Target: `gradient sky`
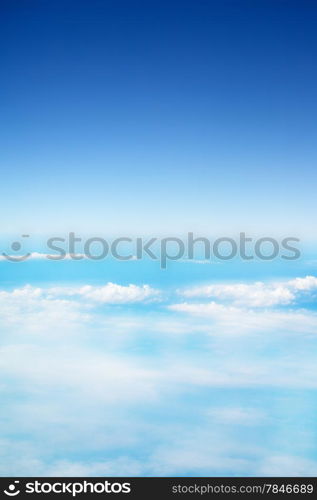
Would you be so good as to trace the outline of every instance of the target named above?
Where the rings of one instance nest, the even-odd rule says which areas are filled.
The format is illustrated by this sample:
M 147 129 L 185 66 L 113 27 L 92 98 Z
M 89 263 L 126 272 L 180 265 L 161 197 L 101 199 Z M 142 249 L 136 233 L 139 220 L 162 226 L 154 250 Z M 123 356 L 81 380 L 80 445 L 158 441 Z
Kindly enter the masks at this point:
M 317 3 L 305 1 L 135 1 L 5 0 L 0 6 L 1 86 L 1 252 L 15 253 L 10 244 L 26 233 L 33 236 L 20 253 L 33 252 L 29 259 L 16 265 L 0 254 L 0 475 L 5 476 L 317 476 L 316 371 L 317 289 L 315 241 L 316 215 L 316 81 Z M 164 272 L 156 260 L 53 261 L 45 259 L 44 237 L 74 230 L 79 236 L 98 232 L 98 236 L 187 233 L 235 237 L 241 231 L 258 235 L 301 236 L 310 244 L 299 260 L 249 261 L 181 260 L 170 263 Z
M 3 216 L 2 229 L 7 232 L 43 232 L 49 229 L 146 233 L 188 230 L 219 231 L 248 230 L 301 233 L 311 238 L 315 223 L 316 147 L 316 26 L 317 8 L 314 2 L 272 1 L 119 2 L 111 1 L 32 1 L 2 2 L 1 13 L 2 78 L 1 163 L 3 168 L 0 196 Z

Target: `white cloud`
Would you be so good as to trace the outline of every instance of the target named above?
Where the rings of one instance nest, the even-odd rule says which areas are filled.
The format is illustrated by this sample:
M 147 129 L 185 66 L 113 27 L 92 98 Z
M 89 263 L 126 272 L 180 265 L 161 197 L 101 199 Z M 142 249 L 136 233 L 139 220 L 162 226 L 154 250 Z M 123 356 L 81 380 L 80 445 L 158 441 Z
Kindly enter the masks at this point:
M 13 377 L 20 380 L 21 386 L 42 387 L 51 390 L 75 391 L 88 401 L 92 400 L 99 401 L 116 402 L 141 399 L 149 400 L 157 397 L 159 390 L 158 383 L 162 378 L 157 368 L 148 366 L 138 358 L 128 357 L 119 358 L 113 353 L 101 353 L 82 347 L 77 347 L 73 345 L 72 352 L 62 346 L 53 348 L 28 345 L 14 346 L 8 345 L 0 349 L 1 360 L 0 365 L 1 372 L 3 377 Z
M 48 460 L 43 450 L 39 450 L 34 443 L 26 442 L 17 442 L 14 440 L 8 440 L 2 439 L 0 442 L 0 476 L 20 476 L 31 477 L 35 475 L 39 477 L 89 477 L 133 476 L 139 476 L 144 475 L 145 470 L 144 463 L 124 455 L 109 460 L 105 459 L 100 461 L 92 460 L 87 461 L 62 459 Z
M 160 476 L 169 475 L 176 476 L 180 475 L 227 476 L 254 476 L 307 477 L 315 477 L 317 473 L 317 462 L 300 456 L 279 453 L 268 443 L 262 438 L 258 440 L 259 446 L 254 442 L 254 433 L 249 437 L 247 432 L 228 433 L 219 427 L 195 427 L 179 434 L 176 429 L 171 433 L 169 442 L 156 449 L 152 455 L 150 463 L 152 474 Z
M 290 475 L 294 471 L 304 476 L 315 469 L 314 462 L 289 456 L 285 450 L 268 449 L 260 436 L 253 434 L 248 444 L 246 426 L 271 425 L 270 405 L 259 397 L 254 408 L 252 398 L 263 388 L 265 396 L 290 389 L 316 389 L 315 335 L 317 330 L 317 315 L 313 312 L 291 309 L 250 309 L 248 305 L 215 302 L 174 304 L 146 314 L 135 310 L 126 314 L 123 307 L 111 308 L 111 304 L 146 303 L 159 298 L 159 291 L 147 286 L 108 284 L 102 286 L 26 287 L 0 291 L 1 326 L 4 332 L 0 356 L 2 416 L 0 424 L 6 435 L 12 435 L 19 429 L 19 436 L 27 436 L 30 447 L 9 442 L 0 445 L 0 471 L 2 475 L 69 475 L 154 475 L 194 473 L 201 474 L 280 475 Z M 315 283 L 308 277 L 290 281 L 287 289 L 296 294 L 296 290 L 312 291 Z M 228 337 L 227 333 L 256 332 L 260 335 Z M 282 404 L 279 416 L 289 418 L 288 409 Z M 107 308 L 93 309 L 100 304 L 110 304 Z M 298 336 L 304 332 L 308 334 L 303 342 Z M 177 420 L 177 425 L 171 426 L 172 414 Z M 38 337 L 24 334 L 37 331 Z M 136 458 L 140 449 L 143 459 Z M 239 432 L 230 433 L 236 425 Z M 248 388 L 251 395 L 247 401 Z
M 79 296 L 89 301 L 112 304 L 120 304 L 142 302 L 152 299 L 158 296 L 159 292 L 148 285 L 136 286 L 138 285 L 131 284 L 127 286 L 123 286 L 109 282 L 109 283 L 104 286 L 96 287 L 88 285 L 77 288 L 71 288 L 64 290 L 61 288 L 54 288 L 47 291 L 51 295 L 62 295 L 63 293 L 69 296 Z
M 85 305 L 81 305 L 77 302 L 57 297 L 55 299 L 48 297 L 43 288 L 27 286 L 10 291 L 0 290 L 0 309 L 1 317 L 0 322 L 4 331 L 9 333 L 12 327 L 17 327 L 23 332 L 29 331 L 36 332 L 43 332 L 52 328 L 57 329 L 57 325 L 60 330 L 66 328 L 69 332 L 71 325 L 81 323 L 89 319 L 88 313 L 88 309 Z
M 39 307 L 50 304 L 63 304 L 74 305 L 81 299 L 86 302 L 99 303 L 119 304 L 141 302 L 158 297 L 159 291 L 154 289 L 147 285 L 138 286 L 133 284 L 126 286 L 115 284 L 110 282 L 103 286 L 92 286 L 88 285 L 73 287 L 52 287 L 44 288 L 27 285 L 21 288 L 17 288 L 11 291 L 5 290 L 0 290 L 0 309 L 15 305 L 24 307 L 29 306 Z
M 144 464 L 141 462 L 124 456 L 115 459 L 96 462 L 86 462 L 74 461 L 60 460 L 47 465 L 42 464 L 43 470 L 43 475 L 51 477 L 90 477 L 94 476 L 99 477 L 128 476 L 140 476 L 144 475 Z
M 57 253 L 56 254 L 52 254 L 36 252 L 29 252 L 31 253 L 25 254 L 26 258 L 20 261 L 37 260 L 47 260 L 52 261 L 71 260 L 75 260 L 92 259 L 88 255 L 81 253 L 74 253 L 76 254 L 67 253 L 61 257 L 61 255 Z M 10 254 L 3 255 L 3 253 L 0 257 L 0 261 L 6 262 L 11 260 L 12 261 L 17 261 L 24 256 L 16 253 L 16 255 Z M 127 260 L 133 261 L 134 260 L 138 260 L 137 256 L 133 255 L 132 257 Z
M 246 308 L 220 304 L 213 301 L 206 303 L 191 303 L 185 302 L 176 304 L 172 304 L 167 308 L 173 311 L 185 313 L 200 318 L 210 319 L 212 325 L 217 325 L 223 334 L 234 334 L 243 332 L 248 333 L 254 333 L 261 331 L 269 333 L 270 331 L 276 335 L 280 331 L 299 333 L 307 333 L 316 334 L 317 330 L 317 315 L 315 312 L 303 310 L 254 310 Z
M 287 305 L 293 303 L 296 299 L 299 292 L 317 289 L 317 278 L 312 276 L 307 276 L 304 278 L 298 278 L 288 281 L 276 283 L 269 283 L 257 282 L 248 284 L 244 283 L 222 284 L 213 284 L 202 286 L 188 288 L 180 292 L 185 298 L 194 298 L 201 297 L 212 298 L 224 301 L 229 301 L 238 306 L 259 307 L 267 307 L 279 305 Z
M 10 290 L 0 290 L 0 327 L 6 336 L 16 332 L 32 334 L 53 334 L 57 336 L 64 336 L 79 333 L 89 324 L 92 331 L 97 321 L 101 324 L 106 318 L 95 314 L 93 309 L 100 304 L 123 304 L 146 303 L 159 298 L 159 291 L 153 289 L 147 285 L 139 286 L 133 285 L 123 286 L 108 282 L 105 286 L 94 287 L 89 285 L 73 287 L 52 287 L 44 288 L 27 285 L 23 287 Z
M 289 455 L 278 455 L 274 454 L 273 456 L 267 457 L 260 464 L 258 471 L 258 475 L 263 476 L 297 477 L 317 477 L 317 463 L 316 461 L 297 456 Z
M 73 259 L 73 254 L 66 253 L 64 257 L 63 255 L 63 259 L 60 259 L 60 254 L 52 255 L 46 253 L 32 252 L 28 254 L 27 255 L 26 253 L 27 257 L 25 260 L 56 260 L 56 257 L 59 257 L 59 260 L 69 260 Z M 14 261 L 24 256 L 22 255 L 13 255 L 7 254 L 9 255 L 2 255 L 4 254 L 0 255 L 0 261 L 2 261 L 6 262 L 11 260 Z M 83 259 L 87 258 L 85 254 L 76 254 L 76 257 L 81 257 L 79 258 Z M 54 259 L 51 259 L 51 257 L 54 257 Z
M 287 285 L 295 290 L 300 291 L 308 291 L 312 290 L 317 289 L 317 277 L 311 276 L 307 276 L 304 278 L 297 278 L 293 280 L 287 281 Z
M 209 409 L 206 413 L 208 417 L 211 417 L 212 421 L 223 424 L 246 425 L 257 425 L 261 424 L 266 421 L 267 417 L 265 413 L 261 410 L 256 409 L 252 408 L 232 407 L 218 407 Z

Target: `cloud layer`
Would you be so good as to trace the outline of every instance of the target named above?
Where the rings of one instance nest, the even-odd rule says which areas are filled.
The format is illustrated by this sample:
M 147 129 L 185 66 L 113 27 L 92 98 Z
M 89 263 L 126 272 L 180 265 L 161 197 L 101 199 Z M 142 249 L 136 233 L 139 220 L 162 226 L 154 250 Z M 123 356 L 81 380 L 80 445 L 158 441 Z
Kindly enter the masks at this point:
M 277 283 L 213 284 L 189 288 L 184 291 L 160 290 L 149 285 L 108 283 L 99 285 L 26 286 L 0 290 L 0 326 L 2 333 L 0 360 L 2 412 L 0 422 L 4 437 L 0 449 L 0 474 L 5 475 L 218 475 L 317 475 L 317 458 L 311 445 L 316 439 L 314 397 L 317 387 L 316 359 L 317 321 L 315 309 L 302 306 L 303 296 L 306 304 L 313 305 L 317 278 L 304 277 Z M 181 293 L 187 302 L 177 302 Z

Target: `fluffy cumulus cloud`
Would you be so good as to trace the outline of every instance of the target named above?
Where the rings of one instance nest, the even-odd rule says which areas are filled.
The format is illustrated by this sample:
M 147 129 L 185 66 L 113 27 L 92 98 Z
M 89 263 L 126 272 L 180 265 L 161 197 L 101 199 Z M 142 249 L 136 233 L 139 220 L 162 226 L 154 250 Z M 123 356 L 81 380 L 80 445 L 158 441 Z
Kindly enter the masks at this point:
M 287 281 L 287 285 L 297 291 L 305 291 L 316 290 L 317 288 L 317 278 L 313 276 L 307 276 L 303 278 L 297 278 L 288 282 Z
M 89 285 L 76 288 L 52 288 L 47 291 L 48 295 L 52 297 L 64 295 L 71 297 L 81 297 L 89 301 L 110 304 L 123 304 L 141 302 L 148 301 L 146 300 L 157 298 L 159 294 L 159 291 L 147 285 L 138 286 L 133 284 L 126 286 L 119 285 L 110 282 L 104 286 L 96 287 Z
M 308 276 L 304 278 L 298 278 L 288 281 L 276 283 L 272 283 L 254 282 L 256 283 L 213 284 L 189 288 L 180 292 L 185 298 L 197 298 L 201 297 L 217 299 L 223 301 L 229 301 L 237 305 L 253 307 L 268 307 L 278 305 L 285 305 L 293 303 L 301 292 L 317 290 L 317 278 L 312 276 Z
M 80 331 L 85 324 L 93 326 L 98 318 L 94 313 L 94 308 L 100 305 L 122 305 L 146 303 L 159 299 L 159 291 L 147 285 L 138 286 L 133 284 L 127 286 L 111 283 L 100 286 L 93 286 L 89 285 L 68 287 L 64 286 L 43 288 L 28 285 L 10 290 L 0 290 L 0 326 L 6 335 L 15 327 L 25 332 L 61 332 Z
M 89 285 L 74 287 L 52 287 L 44 288 L 27 285 L 23 287 L 11 290 L 0 290 L 0 306 L 2 315 L 16 317 L 20 311 L 38 313 L 42 311 L 60 311 L 73 313 L 74 311 L 81 312 L 96 303 L 111 304 L 124 304 L 142 302 L 150 300 L 158 297 L 159 292 L 147 285 L 140 286 L 132 285 L 125 286 L 109 283 L 103 286 L 95 287 Z
M 37 299 L 56 300 L 60 300 L 66 297 L 82 297 L 85 299 L 98 302 L 113 304 L 118 303 L 127 303 L 140 302 L 153 297 L 158 296 L 159 292 L 148 285 L 139 286 L 132 284 L 125 286 L 120 285 L 109 282 L 106 285 L 97 287 L 89 285 L 73 287 L 52 287 L 46 288 L 34 287 L 29 285 L 9 291 L 4 290 L 0 291 L 0 300 L 16 300 L 31 301 Z
M 218 283 L 199 286 L 195 286 L 178 291 L 178 295 L 186 299 L 181 302 L 177 301 L 167 306 L 169 310 L 179 313 L 185 313 L 196 318 L 209 318 L 215 333 L 217 324 L 223 334 L 231 333 L 232 334 L 244 332 L 253 334 L 259 331 L 277 333 L 283 331 L 298 333 L 306 333 L 317 334 L 317 315 L 313 306 L 308 309 L 299 306 L 302 300 L 314 305 L 317 286 L 317 278 L 310 276 L 282 282 L 266 283 L 262 282 L 246 283 Z

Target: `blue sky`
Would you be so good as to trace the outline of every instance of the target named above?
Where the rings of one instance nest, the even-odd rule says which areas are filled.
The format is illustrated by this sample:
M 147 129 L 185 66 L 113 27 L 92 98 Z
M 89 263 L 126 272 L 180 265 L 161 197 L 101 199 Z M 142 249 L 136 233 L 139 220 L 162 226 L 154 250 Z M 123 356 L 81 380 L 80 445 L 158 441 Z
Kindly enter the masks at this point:
M 213 2 L 91 2 L 32 2 L 3 5 L 1 37 L 4 46 L 2 58 L 3 117 L 1 126 L 3 177 L 1 201 L 6 210 L 6 217 L 2 224 L 4 230 L 31 231 L 41 232 L 47 229 L 122 231 L 175 231 L 201 228 L 205 231 L 234 230 L 239 226 L 247 230 L 261 226 L 261 230 L 293 230 L 310 236 L 314 227 L 314 189 L 316 178 L 315 122 L 316 108 L 315 88 L 316 8 L 312 2 Z
M 316 176 L 316 6 L 307 1 L 140 2 L 68 1 L 5 2 L 1 5 L 2 93 L 0 205 L 2 209 L 0 250 L 10 253 L 11 243 L 30 233 L 25 249 L 35 254 L 28 261 L 16 264 L 0 258 L 0 386 L 2 409 L 0 420 L 0 475 L 96 475 L 149 475 L 210 476 L 317 475 L 316 380 L 317 282 L 315 250 Z M 41 258 L 45 238 L 72 232 L 83 236 L 172 236 L 194 231 L 195 235 L 208 237 L 235 236 L 245 230 L 250 236 L 301 237 L 302 255 L 299 260 L 204 262 L 198 254 L 193 261 L 171 262 L 165 270 L 150 260 L 119 262 L 112 259 L 54 262 Z

